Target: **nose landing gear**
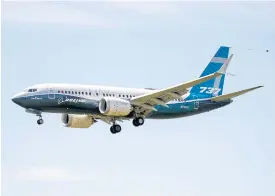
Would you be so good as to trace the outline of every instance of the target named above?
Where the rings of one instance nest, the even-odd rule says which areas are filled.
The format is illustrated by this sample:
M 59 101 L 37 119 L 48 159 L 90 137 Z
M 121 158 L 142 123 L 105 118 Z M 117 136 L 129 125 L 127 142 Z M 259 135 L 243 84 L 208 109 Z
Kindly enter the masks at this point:
M 29 108 L 28 107 L 25 111 L 29 113 L 34 114 L 40 118 L 37 120 L 37 124 L 40 125 L 41 125 L 45 122 L 44 121 L 42 118 L 42 114 L 41 116 L 42 112 L 40 111 L 35 109 Z
M 39 120 L 38 118 L 37 123 L 38 125 L 42 125 L 44 122 L 44 120 L 43 120 L 41 115 L 36 115 L 39 116 Z

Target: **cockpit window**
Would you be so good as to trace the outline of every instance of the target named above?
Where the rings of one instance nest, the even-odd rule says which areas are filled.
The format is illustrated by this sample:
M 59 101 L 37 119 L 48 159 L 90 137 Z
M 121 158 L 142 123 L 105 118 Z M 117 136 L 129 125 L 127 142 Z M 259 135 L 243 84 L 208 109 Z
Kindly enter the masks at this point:
M 36 89 L 29 89 L 28 92 L 36 92 L 38 90 Z

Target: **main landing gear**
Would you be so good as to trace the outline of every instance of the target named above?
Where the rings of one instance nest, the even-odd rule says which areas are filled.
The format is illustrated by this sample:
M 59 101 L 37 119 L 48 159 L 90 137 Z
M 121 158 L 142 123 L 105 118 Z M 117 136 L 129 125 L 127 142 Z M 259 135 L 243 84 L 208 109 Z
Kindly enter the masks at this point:
M 110 128 L 111 133 L 114 134 L 118 133 L 122 130 L 121 126 L 117 124 L 113 124 Z
M 115 120 L 111 121 L 113 122 L 113 124 L 110 128 L 110 132 L 113 134 L 119 133 L 122 129 L 121 126 L 115 123 Z M 140 126 L 144 124 L 144 118 L 142 117 L 137 117 L 133 119 L 133 125 L 136 127 Z
M 140 126 L 144 124 L 144 118 L 140 117 L 136 117 L 138 118 L 133 119 L 133 125 L 136 127 Z
M 41 115 L 36 115 L 39 116 L 39 120 L 38 118 L 37 123 L 38 125 L 42 125 L 44 122 L 44 120 L 43 120 Z

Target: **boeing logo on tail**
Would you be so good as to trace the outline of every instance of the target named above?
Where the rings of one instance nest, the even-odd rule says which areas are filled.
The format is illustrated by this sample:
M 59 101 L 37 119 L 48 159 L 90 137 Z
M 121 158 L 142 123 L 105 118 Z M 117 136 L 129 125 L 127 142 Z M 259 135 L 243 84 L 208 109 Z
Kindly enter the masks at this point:
M 111 124 L 110 131 L 114 134 L 121 131 L 121 126 L 116 122 L 126 120 L 133 119 L 133 125 L 137 127 L 143 125 L 146 119 L 164 119 L 185 117 L 199 114 L 223 107 L 233 102 L 233 98 L 241 95 L 261 87 L 259 86 L 227 94 L 223 94 L 223 90 L 226 71 L 233 57 L 233 54 L 229 56 L 229 47 L 221 46 L 210 61 L 200 76 L 196 79 L 170 87 L 158 90 L 154 89 L 140 89 L 89 85 L 69 84 L 55 84 L 51 83 L 35 85 L 27 88 L 22 92 L 12 97 L 12 101 L 17 104 L 26 109 L 26 112 L 35 114 L 40 118 L 36 121 L 39 125 L 43 124 L 42 112 L 57 113 L 62 113 L 61 120 L 64 126 L 74 128 L 88 128 L 92 125 L 100 120 L 106 123 Z

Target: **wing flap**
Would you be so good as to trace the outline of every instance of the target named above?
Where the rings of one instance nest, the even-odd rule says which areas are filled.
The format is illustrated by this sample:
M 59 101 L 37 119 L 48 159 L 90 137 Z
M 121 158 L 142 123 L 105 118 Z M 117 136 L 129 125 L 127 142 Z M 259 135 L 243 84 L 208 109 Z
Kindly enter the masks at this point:
M 217 102 L 230 99 L 244 94 L 259 88 L 264 87 L 262 86 L 259 86 L 255 87 L 239 91 L 231 93 L 228 94 L 215 97 L 214 97 L 210 100 Z

